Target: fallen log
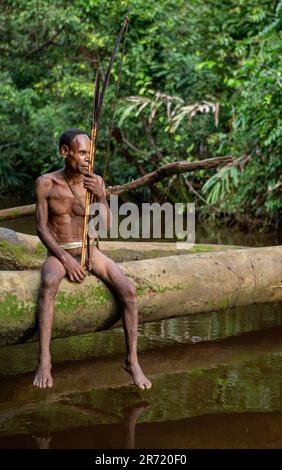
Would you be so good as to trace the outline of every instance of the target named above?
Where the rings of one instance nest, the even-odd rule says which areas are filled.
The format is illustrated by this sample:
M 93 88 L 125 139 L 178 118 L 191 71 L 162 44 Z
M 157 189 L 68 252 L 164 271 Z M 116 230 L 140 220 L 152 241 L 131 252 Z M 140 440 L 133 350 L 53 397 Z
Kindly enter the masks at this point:
M 136 285 L 138 297 L 139 321 L 143 322 L 201 312 L 225 309 L 229 307 L 282 300 L 282 246 L 233 250 L 222 252 L 199 253 L 128 262 L 120 264 L 122 270 Z M 65 279 L 61 283 L 56 299 L 56 318 L 53 337 L 61 337 L 106 329 L 115 326 L 120 326 L 120 309 L 108 288 L 94 276 L 88 276 L 82 284 L 74 284 Z M 35 311 L 40 279 L 40 271 L 23 271 L 19 272 L 3 271 L 0 274 L 0 344 L 5 345 L 23 342 L 35 333 Z
M 107 241 L 100 241 L 100 249 L 108 256 L 116 262 L 132 261 L 167 256 L 172 256 L 190 253 L 201 252 L 207 252 L 240 248 L 239 246 L 225 245 L 201 244 L 196 244 L 189 250 L 177 249 L 176 243 L 149 242 Z M 0 269 L 11 270 L 40 269 L 46 257 L 47 251 L 41 242 L 38 237 L 16 232 L 12 230 L 0 227 Z
M 35 204 L 31 204 L 29 205 L 21 206 L 4 209 L 0 210 L 0 221 L 18 218 L 18 217 L 22 217 L 28 215 L 34 214 L 35 212 Z

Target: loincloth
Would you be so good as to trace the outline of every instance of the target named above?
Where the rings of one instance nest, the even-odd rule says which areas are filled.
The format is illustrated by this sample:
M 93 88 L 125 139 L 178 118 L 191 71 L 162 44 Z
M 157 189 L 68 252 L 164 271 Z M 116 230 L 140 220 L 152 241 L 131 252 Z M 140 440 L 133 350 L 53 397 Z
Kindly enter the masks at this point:
M 70 242 L 59 244 L 60 247 L 64 249 L 72 249 L 81 248 L 83 244 L 83 241 L 76 241 L 74 242 Z M 90 240 L 90 245 L 96 245 L 98 249 L 99 247 L 99 239 L 97 238 Z

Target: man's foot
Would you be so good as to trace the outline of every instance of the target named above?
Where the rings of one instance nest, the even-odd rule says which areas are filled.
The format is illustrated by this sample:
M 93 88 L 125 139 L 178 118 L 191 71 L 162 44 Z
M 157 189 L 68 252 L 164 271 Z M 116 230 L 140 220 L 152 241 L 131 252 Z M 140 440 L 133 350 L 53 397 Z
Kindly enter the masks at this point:
M 40 388 L 52 387 L 53 383 L 53 380 L 51 374 L 51 365 L 50 361 L 45 361 L 47 362 L 40 362 L 37 370 L 35 374 L 35 377 L 33 382 L 33 386 Z
M 124 413 L 124 418 L 127 423 L 136 422 L 138 418 L 146 409 L 150 407 L 150 405 L 149 403 L 141 402 L 143 403 L 138 403 L 138 404 L 134 406 L 129 408 L 125 408 Z
M 123 363 L 123 367 L 132 377 L 135 385 L 140 388 L 143 389 L 150 389 L 152 385 L 149 379 L 146 378 L 138 362 L 132 363 L 127 359 L 125 359 Z
M 50 448 L 51 436 L 45 437 L 41 437 L 33 435 L 32 438 L 35 439 L 35 440 L 37 444 L 39 449 L 48 449 Z

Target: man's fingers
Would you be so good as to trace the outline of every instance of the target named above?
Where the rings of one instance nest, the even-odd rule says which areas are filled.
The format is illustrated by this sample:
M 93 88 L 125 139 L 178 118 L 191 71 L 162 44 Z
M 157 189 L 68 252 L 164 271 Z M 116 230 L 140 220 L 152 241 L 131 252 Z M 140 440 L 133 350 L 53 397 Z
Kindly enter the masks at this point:
M 94 175 L 88 174 L 88 175 L 84 177 L 84 183 L 88 183 L 91 182 L 92 184 L 95 183 L 98 185 L 99 184 L 98 180 Z
M 79 268 L 75 270 L 73 274 L 74 274 L 76 281 L 79 282 L 83 281 L 85 277 L 85 275 L 80 265 Z
M 81 268 L 81 270 L 79 272 L 81 279 L 84 280 L 86 276 L 86 275 L 85 271 Z
M 87 181 L 83 183 L 84 187 L 87 188 L 98 188 L 98 186 L 95 182 L 91 181 Z
M 82 274 L 78 271 L 76 274 L 76 278 L 78 279 L 78 282 L 80 282 L 84 280 L 84 278 Z
M 75 269 L 76 274 L 78 274 L 84 278 L 86 275 L 85 271 L 84 270 L 80 264 L 78 262 Z
M 72 259 L 67 270 L 70 281 L 75 282 L 79 282 L 83 281 L 86 276 L 86 272 L 85 271 L 79 263 L 79 262 L 74 259 Z

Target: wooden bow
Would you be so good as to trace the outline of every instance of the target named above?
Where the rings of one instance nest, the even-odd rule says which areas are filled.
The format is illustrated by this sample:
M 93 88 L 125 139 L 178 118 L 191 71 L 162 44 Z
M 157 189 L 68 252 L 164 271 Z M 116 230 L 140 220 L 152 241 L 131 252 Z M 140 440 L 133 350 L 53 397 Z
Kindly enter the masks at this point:
M 127 30 L 129 20 L 127 15 L 124 19 L 116 40 L 103 82 L 101 91 L 100 92 L 101 84 L 101 73 L 99 69 L 97 70 L 95 84 L 93 100 L 93 104 L 92 121 L 91 132 L 90 153 L 88 171 L 93 174 L 94 168 L 97 136 L 101 118 L 103 101 L 116 55 L 121 41 Z M 84 269 L 86 265 L 86 249 L 88 253 L 88 259 L 90 259 L 90 240 L 88 235 L 89 217 L 89 212 L 90 204 L 94 201 L 91 194 L 87 189 L 86 196 L 84 218 L 83 240 L 81 256 L 81 264 Z

